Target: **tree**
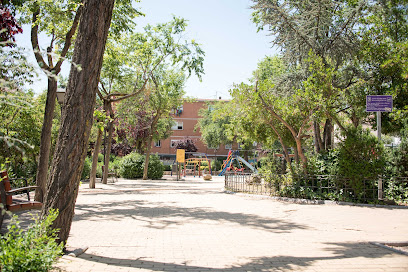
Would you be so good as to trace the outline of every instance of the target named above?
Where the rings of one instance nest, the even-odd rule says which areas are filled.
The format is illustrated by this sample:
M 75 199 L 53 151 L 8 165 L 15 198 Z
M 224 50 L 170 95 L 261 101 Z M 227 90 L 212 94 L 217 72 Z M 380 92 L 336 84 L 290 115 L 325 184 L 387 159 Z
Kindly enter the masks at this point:
M 222 109 L 227 106 L 225 102 L 219 102 L 217 103 L 209 103 L 207 108 L 200 109 L 199 114 L 201 118 L 198 121 L 195 129 L 200 129 L 202 141 L 209 147 L 216 147 L 223 143 L 228 143 L 234 140 L 229 139 L 227 134 L 226 127 L 230 122 L 230 116 L 226 114 L 221 113 Z
M 40 149 L 36 179 L 36 185 L 39 187 L 36 189 L 35 200 L 42 202 L 45 191 L 50 153 L 52 122 L 55 108 L 57 85 L 57 76 L 61 70 L 61 66 L 67 55 L 71 46 L 80 19 L 83 6 L 76 0 L 64 2 L 58 1 L 51 2 L 49 1 L 28 1 L 23 5 L 22 10 L 26 17 L 23 17 L 24 21 L 32 24 L 31 33 L 31 43 L 37 63 L 48 77 L 47 97 L 42 128 Z M 44 31 L 46 34 L 51 36 L 50 43 L 47 47 L 46 59 L 45 59 L 39 47 L 38 36 L 39 31 Z M 28 15 L 32 16 L 31 22 Z M 60 46 L 60 50 L 56 50 Z
M 53 224 L 53 228 L 59 228 L 59 241 L 65 243 L 68 237 L 72 221 L 82 168 L 85 159 L 95 103 L 96 92 L 98 85 L 102 63 L 104 50 L 112 15 L 114 0 L 86 0 L 84 4 L 72 61 L 82 69 L 72 66 L 67 87 L 61 126 L 47 184 L 47 190 L 41 216 L 46 216 L 51 209 L 59 209 L 59 214 Z
M 26 1 L 21 9 L 24 15 L 23 21 L 32 25 L 31 32 L 31 41 L 34 54 L 38 64 L 48 78 L 48 88 L 46 105 L 42 130 L 41 145 L 38 166 L 37 178 L 37 187 L 35 199 L 42 202 L 46 183 L 50 151 L 51 135 L 53 114 L 55 107 L 56 92 L 58 83 L 57 77 L 61 70 L 61 66 L 65 59 L 71 56 L 70 48 L 75 39 L 76 30 L 78 26 L 82 11 L 83 5 L 80 0 L 34 1 Z M 115 9 L 115 21 L 112 30 L 118 36 L 120 32 L 119 27 L 127 29 L 135 24 L 131 21 L 138 12 L 131 5 L 131 1 L 127 0 L 119 0 L 117 4 L 118 8 Z M 39 32 L 43 32 L 50 37 L 46 54 L 41 53 L 38 37 Z M 121 15 L 116 10 L 120 9 Z
M 0 41 L 1 45 L 12 46 L 14 45 L 15 40 L 14 36 L 18 33 L 22 33 L 23 32 L 22 28 L 18 25 L 14 17 L 11 13 L 9 9 L 1 4 L 0 5 Z
M 382 121 L 382 131 L 385 133 L 398 133 L 403 126 L 404 120 L 408 118 L 408 110 L 406 105 L 408 104 L 408 96 L 406 91 L 406 87 L 408 83 L 407 60 L 408 48 L 408 21 L 407 17 L 408 13 L 406 0 L 395 0 L 391 1 L 371 1 L 367 13 L 360 21 L 360 36 L 362 45 L 359 55 L 360 65 L 364 67 L 365 79 L 359 90 L 363 97 L 368 94 L 389 95 L 393 95 L 393 113 L 383 114 Z M 371 117 L 371 124 L 376 125 L 376 119 Z
M 174 17 L 171 22 L 154 26 L 149 25 L 145 27 L 143 33 L 130 33 L 108 44 L 107 50 L 101 83 L 101 87 L 98 91 L 99 98 L 103 101 L 105 110 L 110 116 L 111 120 L 115 119 L 114 112 L 112 106 L 113 103 L 136 96 L 144 92 L 148 84 L 153 84 L 152 78 L 156 70 L 163 64 L 168 62 L 183 71 L 188 72 L 189 77 L 193 71 L 200 78 L 203 71 L 203 57 L 204 53 L 195 41 L 183 41 L 182 37 L 187 25 L 186 20 L 180 18 Z M 107 153 L 105 157 L 109 158 L 111 142 L 113 133 L 113 121 L 108 124 L 108 144 Z M 103 183 L 106 183 L 107 172 L 109 168 L 109 160 L 105 160 L 105 170 Z
M 182 140 L 177 141 L 175 145 L 175 149 L 184 149 L 186 153 L 187 152 L 197 152 L 198 149 L 197 148 L 194 141 L 191 139 L 187 137 Z
M 335 97 L 342 93 L 348 95 L 349 88 L 356 83 L 355 78 L 357 72 L 351 63 L 359 48 L 359 42 L 356 32 L 358 21 L 361 17 L 366 6 L 366 1 L 304 1 L 300 2 L 295 0 L 279 1 L 253 0 L 255 12 L 253 14 L 253 18 L 260 28 L 266 27 L 275 38 L 274 44 L 282 49 L 282 53 L 285 63 L 292 69 L 285 76 L 286 80 L 274 82 L 280 85 L 278 89 L 286 88 L 287 82 L 291 82 L 294 78 L 298 78 L 300 82 L 313 79 L 314 74 L 319 73 L 323 75 L 324 70 L 332 70 L 331 89 L 340 92 L 327 92 L 326 80 L 322 86 L 314 84 L 315 92 L 320 92 L 328 103 L 333 101 L 328 95 Z M 326 114 L 318 114 L 313 117 L 315 124 L 315 134 L 318 150 L 324 146 L 331 147 L 330 143 L 323 145 L 320 133 L 321 118 L 326 117 L 326 132 L 331 134 L 331 119 L 340 120 L 334 115 L 340 112 L 350 111 L 350 116 L 357 118 L 354 104 L 337 103 L 333 105 L 323 105 Z M 297 143 L 297 148 L 300 153 L 297 133 L 288 127 Z M 311 57 L 322 62 L 323 66 L 313 66 L 314 61 L 310 61 Z M 330 139 L 331 135 L 324 135 L 323 139 Z M 320 70 L 315 71 L 309 68 L 319 68 Z M 306 118 L 311 118 L 310 114 L 305 114 Z M 345 99 L 338 99 L 339 103 Z M 278 115 L 272 114 L 278 119 Z
M 143 177 L 144 180 L 148 178 L 148 169 L 150 156 L 150 152 L 153 139 L 159 140 L 157 130 L 160 118 L 170 118 L 170 111 L 179 107 L 182 103 L 182 98 L 184 94 L 183 88 L 185 80 L 184 72 L 180 71 L 167 69 L 165 66 L 161 66 L 152 77 L 153 84 L 152 89 L 149 95 L 149 104 L 152 111 L 152 121 L 149 128 L 149 132 L 146 147 L 146 156 Z M 171 127 L 167 126 L 167 131 L 170 131 Z

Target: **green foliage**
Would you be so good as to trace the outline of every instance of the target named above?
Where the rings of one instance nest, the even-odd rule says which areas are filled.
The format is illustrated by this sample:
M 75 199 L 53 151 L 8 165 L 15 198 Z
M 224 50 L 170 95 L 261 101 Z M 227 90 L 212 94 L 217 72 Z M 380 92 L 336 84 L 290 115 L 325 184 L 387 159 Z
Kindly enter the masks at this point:
M 141 178 L 143 175 L 143 169 L 144 157 L 136 152 L 132 152 L 132 153 L 127 155 L 122 158 L 119 170 L 120 176 L 127 179 L 132 179 Z
M 19 272 L 32 271 L 49 271 L 53 263 L 58 257 L 62 255 L 63 244 L 57 244 L 56 240 L 57 236 L 57 230 L 52 229 L 51 225 L 57 216 L 59 212 L 51 210 L 48 216 L 43 220 L 36 220 L 25 232 L 21 229 L 15 216 L 8 227 L 8 232 L 0 238 L 0 265 L 1 271 Z
M 104 155 L 100 153 L 98 153 L 98 162 L 104 162 Z
M 171 171 L 172 170 L 171 165 L 166 164 L 165 166 L 164 164 L 164 171 Z
M 335 149 L 334 149 L 329 150 L 329 151 L 317 154 L 313 154 L 315 155 L 309 157 L 308 164 L 308 174 L 313 175 L 333 175 L 333 176 L 337 175 L 338 167 L 339 169 L 338 162 L 339 150 Z
M 344 141 L 339 144 L 338 167 L 337 175 L 350 179 L 352 183 L 352 187 L 357 190 L 361 189 L 361 184 L 359 184 L 360 177 L 375 178 L 382 173 L 385 165 L 384 155 L 384 147 L 380 144 L 375 136 L 371 134 L 369 130 L 364 130 L 360 127 L 356 128 L 350 128 L 344 136 L 346 137 Z
M 149 159 L 148 174 L 148 178 L 153 179 L 158 179 L 162 178 L 164 170 L 164 168 L 163 164 L 160 160 L 159 156 L 156 153 L 155 155 L 151 155 Z
M 223 162 L 221 161 L 223 160 L 217 159 L 213 160 L 211 162 L 211 167 L 212 171 L 217 171 L 221 170 Z
M 88 179 L 91 171 L 91 161 L 92 161 L 90 157 L 86 157 L 84 163 L 83 170 L 81 174 L 81 180 L 83 180 Z
M 110 158 L 110 162 L 109 167 L 115 171 L 115 173 L 119 173 L 121 171 L 119 171 L 121 163 L 121 157 L 119 157 L 111 155 Z
M 119 171 L 121 177 L 128 179 L 135 179 L 143 177 L 143 173 L 145 158 L 146 157 L 135 152 L 127 155 L 120 160 L 120 164 Z M 164 168 L 163 164 L 160 160 L 158 155 L 151 155 L 149 159 L 148 178 L 153 179 L 159 179 L 163 176 Z
M 408 121 L 406 121 L 403 128 L 401 129 L 400 133 L 401 141 L 398 147 L 394 149 L 390 152 L 388 168 L 388 173 L 389 171 L 392 176 L 404 177 L 408 177 Z

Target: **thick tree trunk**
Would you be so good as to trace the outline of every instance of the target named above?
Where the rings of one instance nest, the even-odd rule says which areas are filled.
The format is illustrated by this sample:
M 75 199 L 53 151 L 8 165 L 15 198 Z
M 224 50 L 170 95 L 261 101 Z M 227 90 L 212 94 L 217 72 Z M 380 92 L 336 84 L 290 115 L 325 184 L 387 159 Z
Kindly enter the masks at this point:
M 144 169 L 143 176 L 143 180 L 147 180 L 148 178 L 148 167 L 150 155 L 151 150 L 152 140 L 153 136 L 151 135 L 148 140 L 147 143 L 146 152 L 146 156 Z
M 111 20 L 114 0 L 85 0 L 83 12 L 74 51 L 73 62 L 82 68 L 78 70 L 75 65 L 71 67 L 61 125 L 48 181 L 46 194 L 42 212 L 42 216 L 46 216 L 50 209 L 59 209 L 59 214 L 53 224 L 54 228 L 60 229 L 58 234 L 60 242 L 66 242 L 70 231 L 81 174 L 86 154 L 90 131 L 92 124 L 96 92 L 98 86 L 107 36 Z
M 89 188 L 95 188 L 96 179 L 96 175 L 98 159 L 99 152 L 102 142 L 102 136 L 103 134 L 102 129 L 99 128 L 98 131 L 97 140 L 95 145 L 93 154 L 92 159 L 92 164 L 90 176 Z
M 111 150 L 113 133 L 113 121 L 110 121 L 108 125 L 108 140 L 107 147 L 105 150 L 105 156 L 104 167 L 102 183 L 105 184 L 107 184 L 107 180 L 109 171 L 109 166 Z
M 56 101 L 57 81 L 55 77 L 48 77 L 48 86 L 44 117 L 44 120 L 41 133 L 40 151 L 39 155 L 37 172 L 36 177 L 36 184 L 38 187 L 35 193 L 35 201 L 43 202 L 46 189 L 46 185 L 48 169 L 49 162 L 51 141 L 52 127 L 52 123 L 54 115 L 55 105 Z

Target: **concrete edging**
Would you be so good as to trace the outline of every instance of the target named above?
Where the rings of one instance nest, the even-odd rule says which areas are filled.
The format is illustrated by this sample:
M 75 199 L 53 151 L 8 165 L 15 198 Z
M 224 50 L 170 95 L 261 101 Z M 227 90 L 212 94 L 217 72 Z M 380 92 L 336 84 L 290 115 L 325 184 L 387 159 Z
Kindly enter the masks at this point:
M 368 207 L 384 208 L 393 209 L 408 209 L 408 206 L 387 205 L 373 204 L 367 204 L 347 202 L 340 201 L 324 200 L 314 200 L 294 198 L 284 197 L 269 196 L 265 195 L 250 194 L 242 193 L 238 193 L 224 189 L 223 191 L 224 193 L 241 195 L 257 197 L 270 199 L 281 202 L 287 202 L 296 204 L 319 205 L 343 205 L 347 206 Z

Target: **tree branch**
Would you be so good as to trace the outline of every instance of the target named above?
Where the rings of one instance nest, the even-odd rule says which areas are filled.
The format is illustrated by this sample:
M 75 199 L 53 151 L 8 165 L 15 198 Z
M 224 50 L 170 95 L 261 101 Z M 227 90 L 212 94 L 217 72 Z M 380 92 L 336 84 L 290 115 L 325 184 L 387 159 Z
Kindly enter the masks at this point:
M 40 8 L 37 1 L 34 3 L 34 7 L 35 11 L 33 13 L 32 22 L 33 24 L 31 30 L 31 42 L 35 57 L 38 64 L 42 69 L 50 72 L 51 68 L 47 65 L 44 59 L 41 54 L 38 42 L 38 16 L 40 13 Z
M 61 53 L 61 55 L 55 67 L 55 70 L 59 71 L 66 55 L 70 47 L 72 42 L 72 38 L 74 35 L 78 26 L 80 18 L 82 14 L 83 6 L 81 3 L 80 6 L 78 8 L 72 24 L 71 28 L 66 35 L 64 47 Z

